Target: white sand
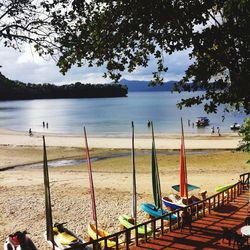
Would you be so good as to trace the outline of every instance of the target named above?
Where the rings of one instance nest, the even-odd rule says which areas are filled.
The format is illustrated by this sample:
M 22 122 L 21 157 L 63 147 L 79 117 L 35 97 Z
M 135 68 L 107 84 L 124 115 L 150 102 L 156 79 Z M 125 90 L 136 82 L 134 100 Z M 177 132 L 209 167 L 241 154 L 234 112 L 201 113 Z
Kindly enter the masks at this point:
M 205 134 L 200 135 L 194 134 L 185 134 L 185 143 L 186 149 L 233 149 L 237 147 L 241 139 L 237 134 L 225 134 L 221 136 Z M 22 132 L 18 132 L 4 129 L 0 129 L 0 145 L 19 146 L 42 146 L 42 134 L 35 132 L 33 136 L 29 136 L 28 133 Z M 88 141 L 90 148 L 131 148 L 131 138 L 127 137 L 101 137 L 89 136 Z M 79 135 L 79 136 L 74 135 L 56 134 L 46 133 L 48 134 L 44 134 L 46 138 L 46 146 L 79 147 L 84 147 L 84 140 L 83 136 Z M 168 134 L 156 134 L 155 138 L 156 144 L 157 149 L 179 149 L 180 145 L 180 135 Z M 150 135 L 138 135 L 135 139 L 135 147 L 139 149 L 150 149 L 152 141 Z

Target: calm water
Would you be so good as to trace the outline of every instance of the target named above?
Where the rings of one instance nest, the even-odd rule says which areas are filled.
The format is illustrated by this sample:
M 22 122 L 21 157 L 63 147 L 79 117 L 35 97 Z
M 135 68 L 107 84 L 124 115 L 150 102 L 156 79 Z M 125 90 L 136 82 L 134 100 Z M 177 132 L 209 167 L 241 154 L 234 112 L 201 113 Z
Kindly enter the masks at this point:
M 200 133 L 209 133 L 212 126 L 220 126 L 221 132 L 229 132 L 231 124 L 235 122 L 242 123 L 246 115 L 239 113 L 226 114 L 226 118 L 222 122 L 222 111 L 217 114 L 206 115 L 203 111 L 201 106 L 180 110 L 176 108 L 177 101 L 191 95 L 190 93 L 174 94 L 167 92 L 133 92 L 126 98 L 63 99 L 43 100 L 13 101 L 0 102 L 0 127 L 20 131 L 28 131 L 29 127 L 35 132 L 44 132 L 78 134 L 82 133 L 83 125 L 86 126 L 88 134 L 93 134 L 103 136 L 120 136 L 130 134 L 131 121 L 134 121 L 136 133 L 148 133 L 147 120 L 153 120 L 156 133 L 180 133 L 180 117 L 182 116 L 184 120 L 184 126 L 185 132 Z M 188 119 L 195 122 L 197 116 L 206 116 L 210 119 L 211 125 L 205 128 L 199 128 L 188 126 Z M 48 122 L 49 129 L 43 128 L 42 121 Z

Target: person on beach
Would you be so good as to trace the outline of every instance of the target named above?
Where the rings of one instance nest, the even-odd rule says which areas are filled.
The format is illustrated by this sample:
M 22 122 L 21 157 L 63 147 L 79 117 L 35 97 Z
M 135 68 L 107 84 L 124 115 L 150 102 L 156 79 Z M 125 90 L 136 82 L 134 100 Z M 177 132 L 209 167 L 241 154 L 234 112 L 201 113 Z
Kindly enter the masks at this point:
M 48 121 L 46 124 L 46 128 L 48 129 Z
M 43 120 L 43 124 L 42 122 L 43 125 L 43 128 L 45 128 L 45 122 Z
M 215 132 L 214 125 L 211 129 L 211 134 L 214 134 Z
M 184 208 L 183 212 L 181 216 L 181 231 L 182 233 L 182 229 L 186 226 L 190 227 L 189 228 L 190 233 L 191 232 L 192 226 L 192 217 L 188 211 L 187 208 Z
M 217 129 L 218 136 L 221 136 L 220 129 L 218 126 Z
M 192 128 L 194 128 L 194 123 L 192 123 Z
M 33 134 L 31 128 L 29 130 L 29 136 L 32 136 Z

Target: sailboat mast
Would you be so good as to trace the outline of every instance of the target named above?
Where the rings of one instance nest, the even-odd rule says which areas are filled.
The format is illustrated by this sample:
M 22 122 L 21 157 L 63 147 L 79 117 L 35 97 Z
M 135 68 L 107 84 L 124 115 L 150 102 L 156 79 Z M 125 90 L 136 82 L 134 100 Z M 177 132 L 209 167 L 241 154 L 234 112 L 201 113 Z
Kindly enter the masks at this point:
M 55 245 L 53 233 L 53 226 L 52 215 L 51 202 L 50 193 L 49 176 L 48 171 L 47 156 L 46 149 L 45 138 L 43 135 L 43 167 L 44 179 L 45 195 L 45 199 L 46 217 L 46 234 L 47 240 L 51 241 L 53 248 L 53 250 L 55 249 Z
M 137 218 L 137 208 L 136 185 L 136 181 L 135 164 L 135 157 L 134 140 L 134 124 L 132 121 L 132 147 L 131 151 L 132 161 L 132 176 L 133 186 L 132 203 L 132 218 L 134 218 L 134 223 L 136 226 Z
M 88 169 L 89 181 L 90 186 L 91 200 L 92 213 L 92 217 L 95 222 L 96 230 L 96 237 L 98 240 L 98 229 L 97 218 L 96 209 L 95 196 L 93 182 L 92 172 L 91 165 L 90 156 L 88 146 L 86 131 L 85 126 L 84 129 L 85 142 L 86 152 L 86 156 Z

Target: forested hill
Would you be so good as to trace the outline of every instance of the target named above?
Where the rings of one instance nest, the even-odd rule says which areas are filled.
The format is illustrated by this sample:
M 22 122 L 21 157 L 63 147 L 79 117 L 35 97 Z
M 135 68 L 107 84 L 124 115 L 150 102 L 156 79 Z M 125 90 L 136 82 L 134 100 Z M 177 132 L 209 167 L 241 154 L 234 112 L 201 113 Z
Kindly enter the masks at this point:
M 122 84 L 127 86 L 128 88 L 128 92 L 145 91 L 145 92 L 156 91 L 172 91 L 174 87 L 174 84 L 178 81 L 169 81 L 162 84 L 164 85 L 160 86 L 159 85 L 155 86 L 149 86 L 149 81 L 146 81 L 130 80 L 123 79 L 119 82 Z
M 128 92 L 127 87 L 120 84 L 82 84 L 78 82 L 74 84 L 70 84 L 58 86 L 51 84 L 32 84 L 30 83 L 26 84 L 19 81 L 14 81 L 10 80 L 4 76 L 0 72 L 0 100 L 14 100 L 37 99 L 41 99 L 64 98 L 91 98 L 114 97 L 126 97 Z

